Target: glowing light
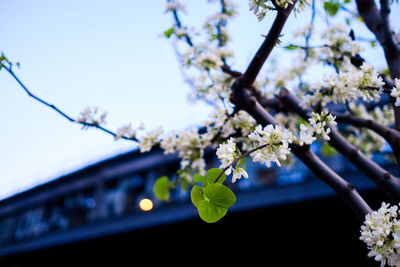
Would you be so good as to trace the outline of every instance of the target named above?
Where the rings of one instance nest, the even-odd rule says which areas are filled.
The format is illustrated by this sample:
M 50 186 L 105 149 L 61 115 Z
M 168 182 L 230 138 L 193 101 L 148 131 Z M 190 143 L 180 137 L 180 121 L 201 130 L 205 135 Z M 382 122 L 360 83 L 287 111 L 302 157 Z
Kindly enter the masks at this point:
M 144 211 L 149 211 L 153 209 L 153 203 L 150 199 L 146 198 L 145 198 L 141 200 L 139 204 L 140 209 Z

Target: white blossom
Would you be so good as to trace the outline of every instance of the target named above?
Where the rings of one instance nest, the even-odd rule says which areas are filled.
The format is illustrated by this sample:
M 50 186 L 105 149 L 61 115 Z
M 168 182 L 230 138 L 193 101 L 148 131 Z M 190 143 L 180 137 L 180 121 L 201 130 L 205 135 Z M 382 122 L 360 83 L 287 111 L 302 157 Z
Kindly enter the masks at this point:
M 391 96 L 396 99 L 395 106 L 400 106 L 400 79 L 395 78 L 395 87 L 392 88 L 390 95 Z
M 274 9 L 274 7 L 271 2 L 272 1 L 264 0 L 249 0 L 249 10 L 253 12 L 257 17 L 260 22 L 265 16 L 267 11 L 270 10 Z M 277 0 L 275 1 L 278 6 L 282 8 L 287 8 L 289 4 L 294 4 L 293 0 Z M 301 0 L 300 3 L 298 12 L 299 11 L 303 10 L 305 5 L 309 1 L 305 0 Z
M 257 17 L 260 21 L 265 17 L 266 13 L 269 9 L 272 9 L 272 7 L 268 2 L 267 0 L 249 0 L 249 10 L 253 12 Z
M 276 0 L 276 2 L 278 5 L 279 6 L 283 8 L 287 8 L 288 5 L 290 5 L 294 4 L 293 0 Z
M 309 145 L 313 143 L 316 139 L 316 138 L 313 134 L 314 132 L 312 128 L 310 127 L 305 126 L 304 124 L 300 124 L 300 132 L 298 140 L 298 144 L 301 146 L 305 145 Z
M 224 171 L 226 175 L 230 175 L 232 172 L 232 183 L 235 183 L 236 180 L 241 179 L 241 177 L 245 177 L 247 180 L 248 176 L 246 171 L 242 165 L 243 159 L 239 160 L 236 164 L 236 166 L 233 166 L 233 163 L 241 157 L 241 152 L 237 147 L 235 142 L 232 136 L 227 142 L 220 144 L 218 148 L 216 153 L 218 158 L 221 162 L 219 168 L 223 169 L 228 168 Z
M 241 179 L 241 177 L 245 177 L 243 178 L 248 179 L 248 175 L 244 168 L 240 167 L 237 166 L 234 170 L 233 172 L 232 179 L 232 183 L 235 183 L 236 180 Z
M 272 162 L 280 166 L 281 166 L 280 160 L 286 160 L 287 156 L 290 152 L 289 144 L 293 142 L 295 139 L 294 135 L 288 130 L 278 125 L 274 126 L 271 124 L 262 128 L 261 124 L 256 127 L 255 131 L 249 134 L 248 137 L 253 143 L 253 147 L 258 147 L 264 145 L 266 146 L 250 154 L 254 162 L 259 162 L 266 165 L 268 167 L 270 167 Z
M 382 92 L 380 89 L 384 84 L 382 79 L 379 74 L 370 64 L 364 63 L 359 70 L 348 62 L 343 64 L 342 70 L 336 73 L 325 74 L 322 85 L 316 86 L 311 90 L 311 92 L 304 101 L 309 105 L 319 103 L 325 106 L 329 103 L 344 103 L 362 98 L 364 102 L 379 101 Z
M 314 112 L 312 113 L 313 117 L 309 119 L 309 123 L 312 128 L 312 130 L 315 134 L 320 135 L 326 140 L 330 140 L 329 134 L 331 130 L 329 129 L 331 128 L 326 128 L 326 124 L 329 123 L 333 126 L 336 126 L 335 118 L 336 117 L 331 115 L 328 111 L 323 111 L 320 113 L 316 113 Z
M 346 29 L 343 25 L 339 24 L 334 24 L 326 28 L 322 33 L 321 37 L 326 45 L 320 49 L 320 59 L 340 67 L 340 62 L 350 57 L 360 53 L 363 49 L 358 42 L 351 39 Z
M 178 154 L 181 159 L 181 170 L 187 169 L 191 169 L 196 171 L 202 174 L 205 172 L 205 163 L 203 158 L 204 154 L 204 149 L 209 145 L 211 136 L 207 134 L 202 134 L 200 135 L 196 129 L 191 129 L 171 134 L 163 139 L 160 144 L 161 148 L 164 149 L 165 154 L 178 152 Z
M 177 10 L 181 11 L 186 12 L 185 6 L 181 3 L 175 0 L 176 1 L 169 1 L 167 2 L 167 6 L 165 12 L 172 11 L 179 11 Z
M 226 143 L 220 144 L 216 152 L 217 158 L 221 161 L 221 165 L 219 167 L 223 169 L 232 164 L 237 157 L 238 156 L 236 144 L 233 138 L 230 138 Z M 231 166 L 224 172 L 228 175 L 231 173 L 233 166 Z
M 145 152 L 150 151 L 153 146 L 158 143 L 160 135 L 164 132 L 163 131 L 161 127 L 160 127 L 148 132 L 147 133 L 147 134 L 140 139 L 139 146 L 141 152 Z
M 78 122 L 83 123 L 91 124 L 99 126 L 100 125 L 105 123 L 105 119 L 107 114 L 106 112 L 100 113 L 99 112 L 99 108 L 97 107 L 86 107 L 80 114 L 77 119 Z
M 133 138 L 136 136 L 136 130 L 132 129 L 132 127 L 130 123 L 129 124 L 121 126 L 120 129 L 119 127 L 115 133 L 115 138 L 116 140 L 122 138 L 122 137 Z
M 187 66 L 195 66 L 201 69 L 209 70 L 212 69 L 216 69 L 220 70 L 220 67 L 224 64 L 221 58 L 227 58 L 232 56 L 231 51 L 224 47 L 214 47 L 207 43 L 204 43 L 199 45 L 188 48 L 186 52 L 182 56 L 183 63 Z
M 368 254 L 369 257 L 374 257 L 375 260 L 381 262 L 381 267 L 385 266 L 386 262 L 390 266 L 400 266 L 400 255 L 397 253 L 400 248 L 400 223 L 397 218 L 399 213 L 397 204 L 390 207 L 390 205 L 383 202 L 381 206 L 378 210 L 366 215 L 364 223 L 361 227 L 361 234 L 360 238 L 368 247 L 370 251 Z

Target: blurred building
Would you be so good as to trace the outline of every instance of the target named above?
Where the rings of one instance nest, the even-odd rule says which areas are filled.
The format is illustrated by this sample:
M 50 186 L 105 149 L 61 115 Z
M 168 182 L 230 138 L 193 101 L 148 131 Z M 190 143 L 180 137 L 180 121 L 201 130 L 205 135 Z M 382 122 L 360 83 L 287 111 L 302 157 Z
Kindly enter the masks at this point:
M 289 168 L 265 168 L 258 164 L 246 163 L 250 179 L 242 179 L 234 184 L 226 183 L 237 194 L 237 201 L 222 220 L 214 224 L 207 224 L 198 217 L 197 211 L 190 201 L 190 191 L 173 190 L 170 202 L 161 202 L 154 198 L 152 188 L 155 179 L 166 174 L 173 180 L 180 161 L 175 154 L 164 155 L 160 149 L 143 154 L 134 151 L 108 159 L 6 199 L 0 202 L 0 266 L 65 265 L 84 266 L 125 266 L 150 264 L 160 261 L 175 263 L 190 263 L 193 259 L 206 260 L 208 255 L 224 263 L 233 262 L 245 257 L 251 266 L 250 262 L 286 266 L 377 266 L 372 259 L 367 259 L 366 247 L 358 240 L 360 223 L 343 201 L 328 187 L 315 178 L 298 160 Z M 322 156 L 326 163 L 348 180 L 374 205 L 379 205 L 383 197 L 372 183 L 356 171 L 340 156 Z M 153 208 L 149 211 L 143 211 L 138 204 L 144 198 L 152 200 Z M 211 167 L 219 166 L 213 152 L 207 152 L 207 164 Z M 378 156 L 377 161 L 389 168 L 393 167 Z

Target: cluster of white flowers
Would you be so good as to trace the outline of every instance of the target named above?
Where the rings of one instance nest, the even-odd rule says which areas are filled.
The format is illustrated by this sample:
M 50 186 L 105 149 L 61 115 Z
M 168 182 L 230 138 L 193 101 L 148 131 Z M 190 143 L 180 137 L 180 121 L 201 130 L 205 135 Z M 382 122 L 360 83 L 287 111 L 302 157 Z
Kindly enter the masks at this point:
M 390 266 L 400 266 L 400 222 L 397 218 L 399 214 L 398 206 L 396 205 L 391 206 L 383 202 L 382 205 L 378 210 L 366 215 L 364 223 L 361 227 L 361 234 L 360 239 L 367 245 L 370 250 L 368 254 L 369 257 L 374 257 L 376 261 L 381 261 L 381 267 L 385 266 L 386 262 Z
M 236 160 L 240 158 L 241 154 L 240 150 L 236 145 L 232 136 L 226 143 L 220 144 L 217 150 L 217 156 L 221 163 L 220 168 L 223 169 L 227 168 L 225 172 L 226 176 L 232 173 L 232 183 L 236 182 L 236 181 L 243 177 L 247 179 L 249 176 L 243 166 L 242 161 L 238 161 L 234 167 L 233 164 Z
M 261 125 L 257 126 L 254 132 L 253 132 L 248 135 L 249 139 L 253 142 L 254 147 L 258 147 L 263 145 L 267 145 L 266 146 L 252 153 L 251 156 L 254 162 L 259 162 L 266 165 L 267 167 L 271 167 L 271 161 L 279 166 L 281 166 L 280 160 L 286 160 L 287 156 L 290 152 L 289 144 L 295 140 L 295 136 L 288 130 L 278 125 L 274 126 L 271 124 L 264 127 L 263 129 Z
M 216 152 L 216 154 L 218 158 L 221 162 L 220 168 L 224 169 L 234 162 L 235 159 L 239 156 L 240 156 L 240 152 L 238 152 L 238 149 L 235 142 L 233 138 L 231 137 L 226 143 L 220 144 Z M 232 165 L 230 168 L 226 170 L 226 174 L 228 175 L 231 173 Z
M 394 120 L 394 113 L 390 105 L 391 104 L 387 104 L 383 106 L 377 106 L 370 112 L 373 120 L 383 125 L 389 126 L 393 124 Z
M 271 2 L 272 1 L 266 0 L 249 0 L 249 8 L 257 17 L 260 21 L 264 18 L 268 10 L 271 10 L 276 9 L 275 8 Z M 294 4 L 293 0 L 275 0 L 276 4 L 280 7 L 283 8 L 287 8 L 288 6 L 289 5 Z M 299 2 L 299 6 L 296 11 L 301 11 L 303 10 L 305 6 L 310 1 L 306 0 L 300 0 Z
M 325 44 L 320 50 L 319 56 L 321 61 L 327 62 L 340 68 L 340 63 L 344 60 L 350 58 L 350 57 L 360 53 L 363 50 L 359 42 L 352 40 L 349 35 L 348 32 L 344 26 L 340 24 L 333 24 L 332 26 L 328 27 L 322 32 L 321 37 Z
M 172 134 L 167 137 L 163 138 L 160 144 L 166 154 L 178 152 L 181 159 L 181 170 L 188 170 L 190 169 L 196 172 L 201 174 L 205 173 L 205 168 L 206 164 L 203 158 L 204 153 L 204 149 L 210 144 L 210 134 L 199 134 L 196 129 L 192 129 Z
M 312 132 L 318 135 L 320 135 L 326 140 L 330 140 L 329 133 L 331 132 L 330 128 L 327 128 L 326 125 L 328 122 L 332 126 L 336 126 L 337 124 L 335 120 L 336 117 L 329 113 L 329 111 L 322 111 L 321 113 L 317 113 L 313 112 L 312 114 L 312 118 L 309 118 L 309 122 L 311 129 Z
M 294 8 L 294 11 L 297 13 L 304 11 L 308 5 L 311 5 L 312 0 L 299 0 L 298 3 L 297 7 Z
M 378 72 L 369 64 L 365 63 L 358 69 L 349 63 L 344 65 L 342 69 L 339 73 L 332 73 L 323 77 L 324 85 L 316 85 L 312 88 L 310 93 L 303 99 L 303 104 L 309 106 L 314 105 L 318 103 L 325 107 L 329 103 L 344 103 L 361 98 L 367 102 L 379 100 L 382 92 L 381 88 L 384 84 L 382 77 L 380 77 Z
M 77 119 L 77 121 L 81 123 L 85 123 L 99 126 L 100 125 L 105 123 L 105 119 L 107 115 L 107 113 L 105 112 L 99 113 L 99 108 L 97 107 L 86 107 L 80 114 Z
M 136 136 L 136 130 L 133 129 L 131 123 L 124 125 L 117 129 L 117 131 L 115 133 L 115 138 L 116 140 L 122 138 L 122 137 L 133 138 Z
M 191 47 L 182 55 L 183 63 L 187 66 L 195 66 L 201 69 L 207 70 L 216 69 L 220 70 L 220 68 L 223 64 L 222 58 L 228 58 L 232 56 L 232 53 L 224 47 L 218 47 L 216 48 L 207 44 L 203 44 Z
M 243 136 L 247 136 L 249 133 L 253 131 L 256 125 L 256 122 L 254 118 L 250 116 L 247 112 L 243 111 L 239 111 L 223 125 L 222 130 L 222 136 L 224 137 L 228 137 L 233 134 L 234 134 L 239 131 L 240 131 Z
M 145 129 L 145 127 L 143 123 L 140 123 L 140 124 L 136 129 L 132 128 L 132 124 L 130 123 L 128 123 L 118 128 L 116 132 L 115 133 L 115 140 L 117 140 L 123 137 L 130 138 L 136 138 L 137 132 Z
M 169 1 L 167 2 L 167 6 L 165 12 L 172 11 L 179 11 L 177 10 L 185 12 L 186 10 L 185 6 L 181 3 L 175 0 L 173 1 Z
M 294 4 L 293 0 L 276 0 L 277 5 L 283 8 L 287 8 L 288 5 L 290 5 Z
M 390 96 L 394 97 L 396 99 L 395 104 L 395 106 L 400 106 L 400 79 L 395 78 L 395 87 L 393 87 L 391 91 Z
M 240 160 L 234 167 L 233 164 L 236 160 L 240 158 L 241 154 L 240 150 L 236 145 L 232 136 L 226 143 L 220 144 L 217 150 L 216 154 L 218 158 L 221 162 L 220 168 L 223 169 L 227 168 L 225 172 L 226 175 L 230 175 L 232 172 L 232 184 L 234 182 L 242 177 L 248 178 L 248 174 L 242 165 Z
M 269 0 L 249 0 L 249 10 L 253 12 L 257 17 L 260 22 L 265 16 L 267 11 L 272 9 L 272 7 L 268 1 Z
M 307 145 L 311 145 L 316 139 L 315 135 L 314 137 L 314 132 L 313 128 L 305 126 L 304 124 L 300 124 L 300 131 L 298 139 L 298 143 L 300 146 Z
M 259 162 L 269 167 L 274 163 L 278 166 L 281 166 L 281 160 L 287 161 L 290 151 L 290 144 L 295 143 L 301 146 L 306 145 L 310 145 L 317 139 L 316 136 L 321 135 L 325 140 L 329 140 L 329 134 L 331 130 L 327 126 L 327 122 L 332 126 L 336 126 L 335 117 L 327 111 L 323 111 L 320 113 L 313 113 L 313 117 L 309 119 L 309 125 L 300 124 L 300 130 L 294 124 L 290 127 L 293 131 L 279 125 L 268 125 L 263 128 L 261 125 L 248 127 L 255 130 L 247 135 L 248 139 L 240 139 L 243 145 L 247 150 L 258 148 L 250 154 L 254 162 Z M 229 167 L 226 172 L 229 175 L 233 170 L 233 182 L 239 179 L 243 176 L 247 179 L 248 175 L 240 165 L 235 167 L 231 165 L 241 157 L 241 153 L 232 137 L 225 143 L 220 144 L 217 150 L 217 154 L 218 158 L 221 162 L 220 168 Z M 298 138 L 294 133 L 298 132 Z
M 139 147 L 141 152 L 145 152 L 150 151 L 153 146 L 159 142 L 159 138 L 163 131 L 161 127 L 160 127 L 148 132 L 147 133 L 145 136 L 141 137 L 139 143 Z
M 382 137 L 375 132 L 365 128 L 356 127 L 349 125 L 345 132 L 343 134 L 350 143 L 362 151 L 368 157 L 372 156 L 372 152 L 382 151 L 386 142 Z
M 187 82 L 191 85 L 192 93 L 189 97 L 189 99 L 201 99 L 207 103 L 214 105 L 218 102 L 222 100 L 226 102 L 231 92 L 230 87 L 233 81 L 232 77 L 224 73 L 216 72 L 203 71 L 194 77 L 186 77 Z

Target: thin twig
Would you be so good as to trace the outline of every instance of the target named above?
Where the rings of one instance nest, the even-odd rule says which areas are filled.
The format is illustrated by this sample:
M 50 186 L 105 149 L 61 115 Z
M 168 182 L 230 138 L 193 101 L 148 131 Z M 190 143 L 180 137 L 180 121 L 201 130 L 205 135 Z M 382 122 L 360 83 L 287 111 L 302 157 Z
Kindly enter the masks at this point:
M 3 68 L 7 70 L 10 75 L 12 76 L 28 95 L 37 101 L 53 110 L 66 119 L 71 122 L 83 125 L 83 127 L 93 127 L 98 129 L 106 133 L 112 135 L 115 139 L 117 135 L 112 131 L 105 128 L 97 124 L 82 122 L 75 119 L 68 115 L 64 112 L 54 105 L 47 102 L 41 98 L 33 94 L 16 75 L 13 71 L 11 67 L 12 66 L 7 66 L 3 63 Z M 137 138 L 135 137 L 130 137 L 122 136 L 121 139 L 138 142 Z

